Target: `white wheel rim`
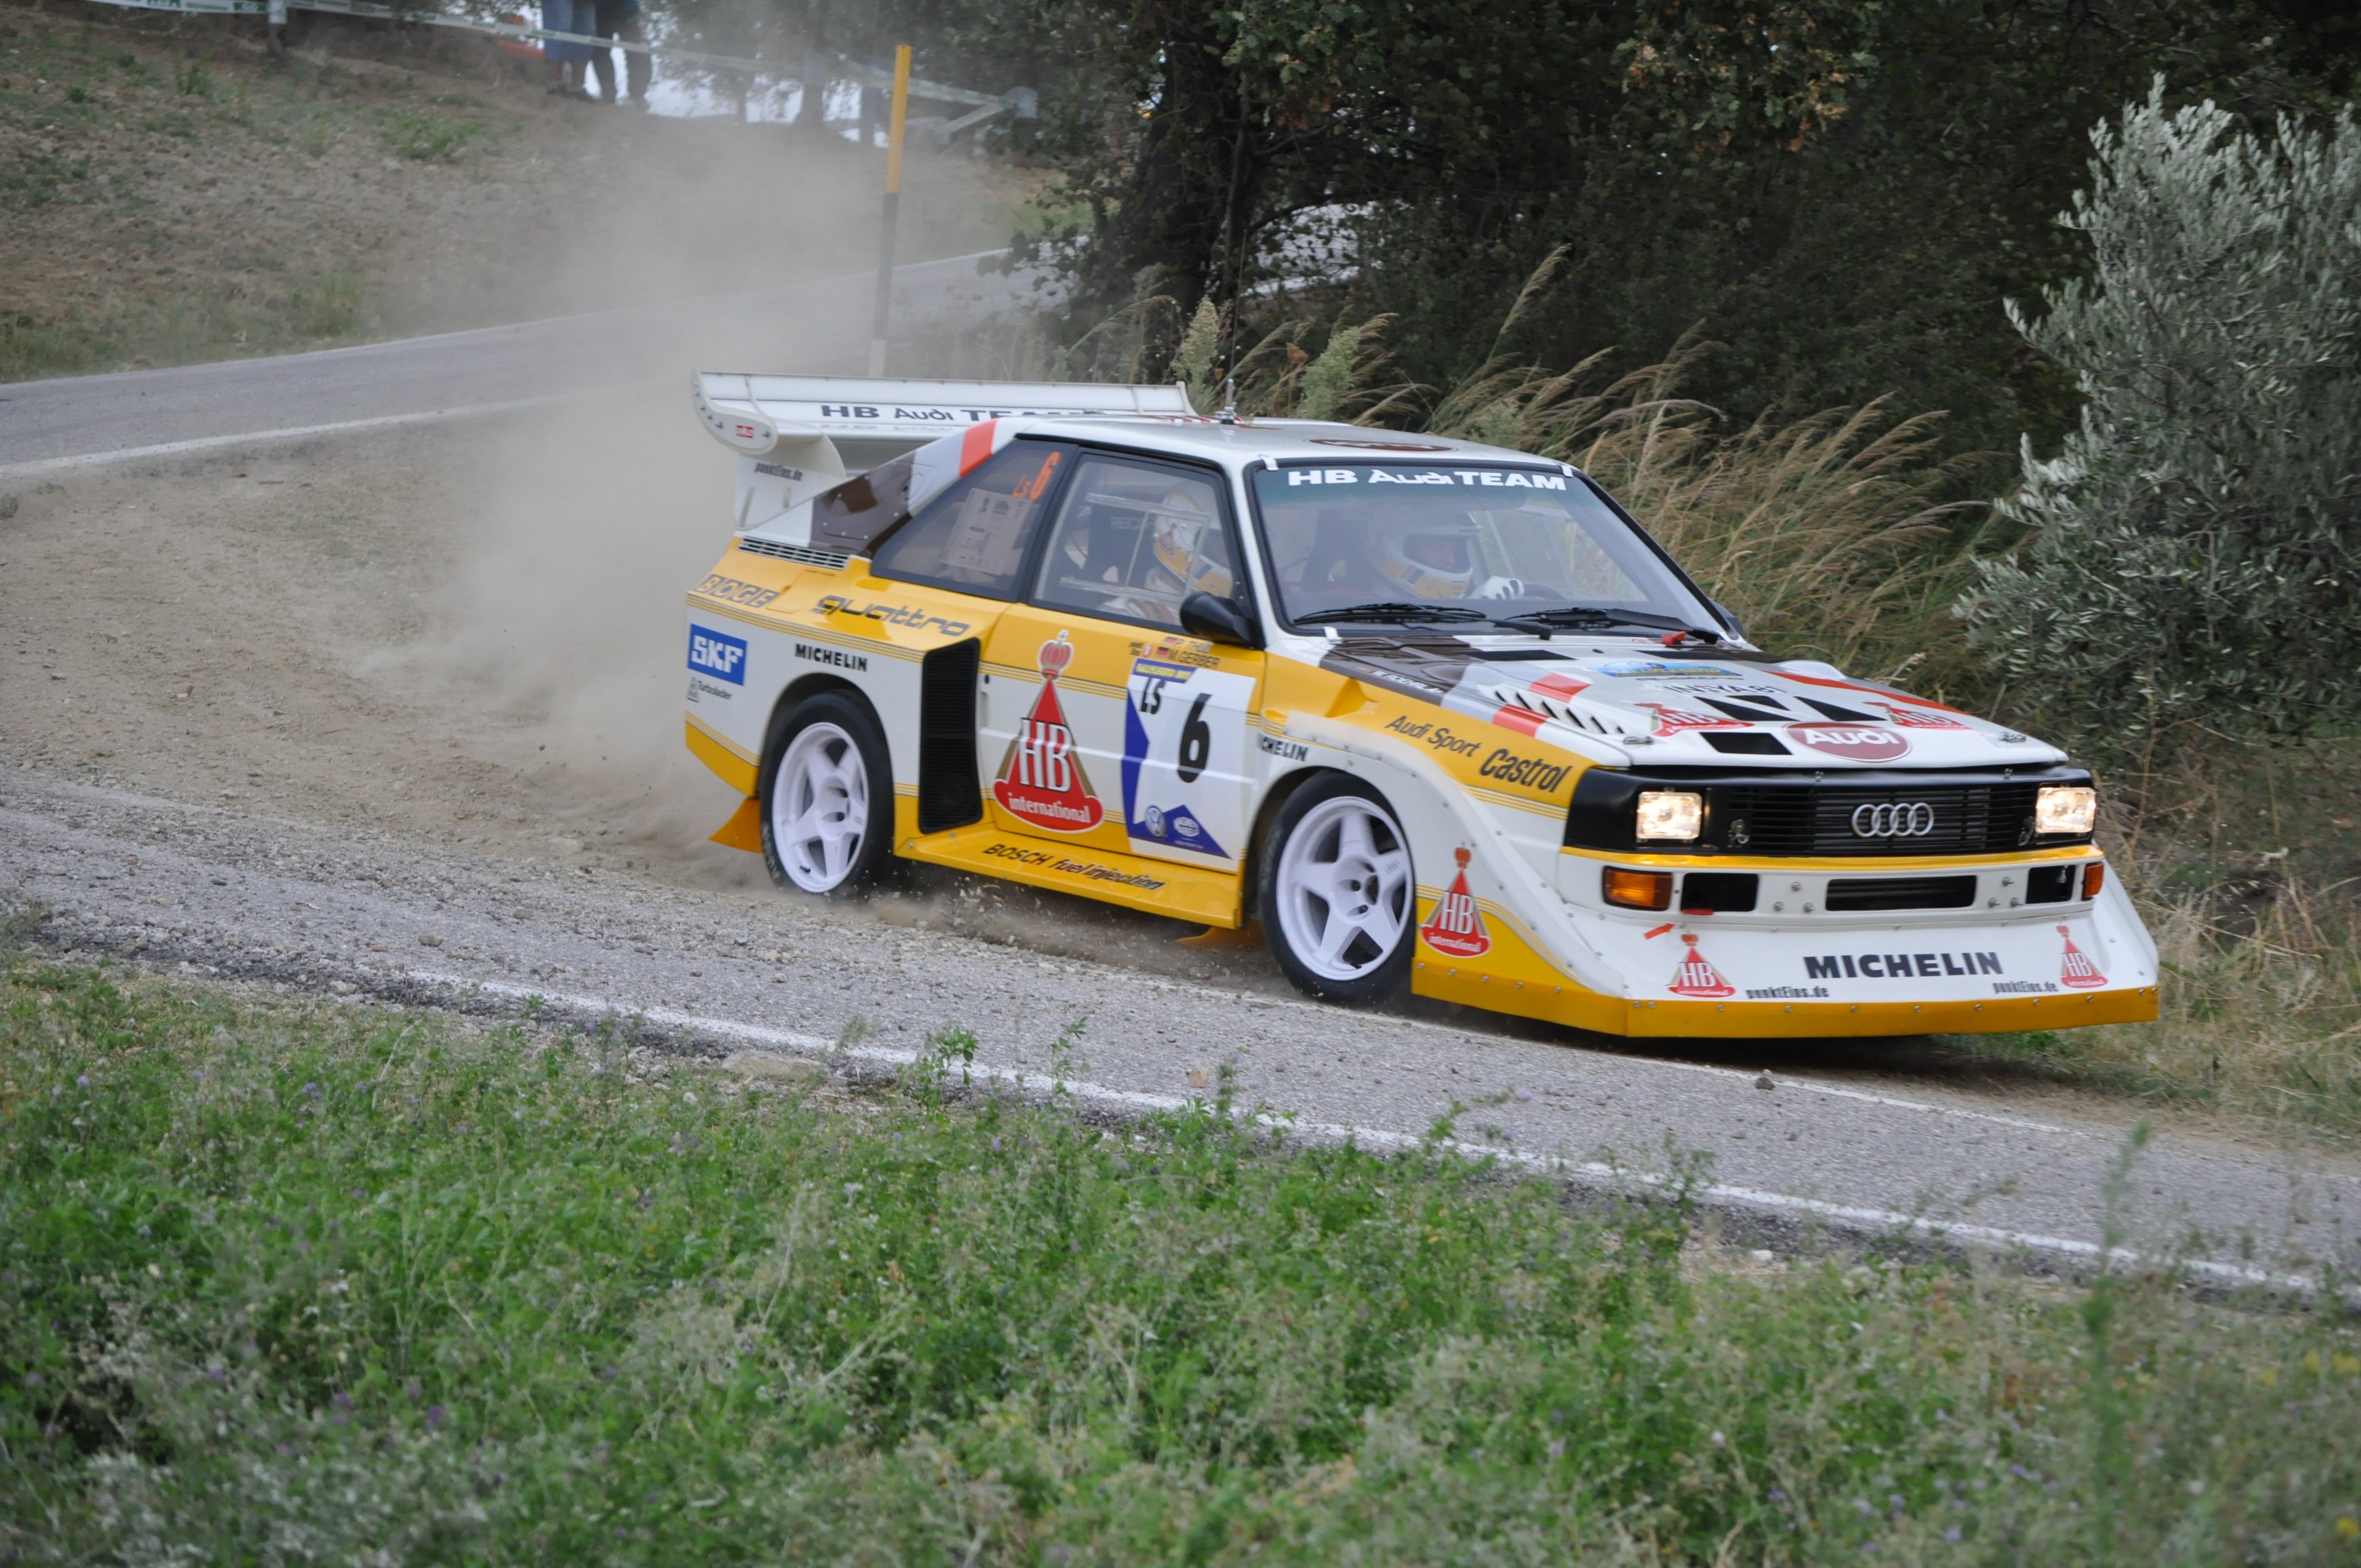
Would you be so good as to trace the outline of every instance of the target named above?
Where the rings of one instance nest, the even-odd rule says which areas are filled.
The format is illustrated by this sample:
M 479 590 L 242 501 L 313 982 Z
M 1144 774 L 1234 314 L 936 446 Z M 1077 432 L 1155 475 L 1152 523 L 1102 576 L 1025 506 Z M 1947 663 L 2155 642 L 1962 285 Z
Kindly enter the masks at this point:
M 1411 867 L 1399 831 L 1382 809 L 1365 798 L 1345 795 L 1320 803 L 1298 822 L 1282 849 L 1277 875 L 1278 916 L 1290 948 L 1303 966 L 1324 980 L 1356 981 L 1376 970 L 1395 950 L 1410 920 Z
M 865 835 L 869 811 L 869 785 L 863 762 L 854 738 L 838 725 L 820 721 L 802 730 L 790 744 L 778 767 L 771 795 L 771 831 L 779 861 L 796 886 L 811 893 L 828 893 L 843 884 L 858 860 Z

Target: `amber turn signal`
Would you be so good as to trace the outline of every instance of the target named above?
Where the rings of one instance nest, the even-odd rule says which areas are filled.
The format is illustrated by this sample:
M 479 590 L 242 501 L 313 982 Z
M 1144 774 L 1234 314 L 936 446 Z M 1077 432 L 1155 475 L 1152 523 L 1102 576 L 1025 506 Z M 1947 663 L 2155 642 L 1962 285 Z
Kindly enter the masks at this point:
M 1665 910 L 1670 905 L 1674 878 L 1670 872 L 1637 871 L 1607 868 L 1602 871 L 1602 896 L 1608 904 L 1641 910 Z
M 2095 861 L 2086 864 L 2082 880 L 2082 897 L 2086 900 L 2096 897 L 2103 886 L 2105 868 L 2103 862 Z

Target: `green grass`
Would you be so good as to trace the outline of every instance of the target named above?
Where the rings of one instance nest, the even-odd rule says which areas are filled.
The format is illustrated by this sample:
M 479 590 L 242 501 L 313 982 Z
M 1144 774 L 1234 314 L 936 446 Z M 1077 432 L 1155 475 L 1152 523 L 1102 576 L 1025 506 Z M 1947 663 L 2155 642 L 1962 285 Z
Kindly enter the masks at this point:
M 2199 1305 L 2156 1280 L 2082 1293 L 1988 1271 L 1839 1259 L 1764 1270 L 1718 1264 L 1676 1199 L 1577 1214 L 1553 1183 L 1506 1179 L 1452 1158 L 1286 1148 L 1209 1109 L 1111 1133 L 1059 1109 L 945 1102 L 966 1041 L 955 1035 L 897 1091 L 843 1101 L 747 1086 L 591 1038 L 182 992 L 101 971 L 17 963 L 0 987 L 0 1561 L 427 1563 L 2352 1563 L 2361 1556 L 2361 1365 L 2351 1327 L 2316 1316 Z
M 347 268 L 302 274 L 269 276 L 253 287 L 201 284 L 101 313 L 71 313 L 45 320 L 26 313 L 0 313 L 0 380 L 122 368 L 127 350 L 137 349 L 137 363 L 180 364 L 228 356 L 297 351 L 357 336 L 370 322 L 371 294 L 358 273 Z
M 97 275 L 113 280 L 104 291 L 72 290 L 62 302 L 36 304 L 38 289 L 0 309 L 0 381 L 288 352 L 357 340 L 386 329 L 379 291 L 365 274 L 369 260 L 335 243 L 288 252 L 276 236 L 255 239 L 214 212 L 194 217 L 198 239 L 171 227 L 160 206 L 173 195 L 157 183 L 144 149 L 155 146 L 204 148 L 207 160 L 269 186 L 302 175 L 294 158 L 338 159 L 338 168 L 373 180 L 385 155 L 430 163 L 459 163 L 495 152 L 501 139 L 485 103 L 297 60 L 260 63 L 142 35 L 38 24 L 0 27 L 0 211 L 75 225 L 104 237 Z M 169 270 L 143 266 L 161 254 L 181 264 Z
M 421 161 L 445 162 L 453 160 L 486 134 L 486 127 L 478 122 L 457 118 L 433 109 L 402 109 L 387 113 L 380 137 L 387 148 L 398 156 Z

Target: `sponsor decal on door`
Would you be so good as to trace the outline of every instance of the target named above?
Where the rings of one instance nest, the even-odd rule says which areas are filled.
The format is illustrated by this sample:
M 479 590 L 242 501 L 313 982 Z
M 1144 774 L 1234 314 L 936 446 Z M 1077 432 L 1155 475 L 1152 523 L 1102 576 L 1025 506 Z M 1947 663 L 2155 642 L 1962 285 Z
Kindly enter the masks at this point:
M 1255 685 L 1251 676 L 1210 670 L 1172 658 L 1135 656 L 1126 687 L 1123 784 L 1126 831 L 1137 847 L 1183 850 L 1222 861 L 1233 859 L 1224 843 L 1242 839 L 1240 793 L 1246 758 L 1244 716 Z
M 1083 833 L 1100 825 L 1105 811 L 1086 776 L 1057 690 L 1057 680 L 1074 654 L 1067 633 L 1061 630 L 1055 640 L 1041 645 L 1038 664 L 1044 678 L 1042 688 L 1009 745 L 993 787 L 994 799 L 1005 809 L 1031 826 L 1056 833 Z

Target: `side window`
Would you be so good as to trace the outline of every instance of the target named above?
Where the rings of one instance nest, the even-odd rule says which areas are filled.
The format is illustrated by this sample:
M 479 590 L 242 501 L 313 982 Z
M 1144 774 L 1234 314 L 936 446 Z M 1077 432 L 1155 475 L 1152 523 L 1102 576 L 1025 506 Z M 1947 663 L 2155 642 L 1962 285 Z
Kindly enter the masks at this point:
M 1235 587 L 1230 541 L 1214 480 L 1176 469 L 1093 455 L 1082 458 L 1060 506 L 1039 576 L 1034 602 L 1099 617 L 1177 628 L 1179 604 L 1190 592 L 1202 590 L 1227 598 Z
M 1073 448 L 1019 440 L 1011 444 L 929 502 L 879 546 L 871 566 L 874 576 L 939 587 L 990 598 L 1015 599 L 1019 594 L 1018 577 L 1042 510 L 1042 502 L 1062 468 L 1071 465 Z

